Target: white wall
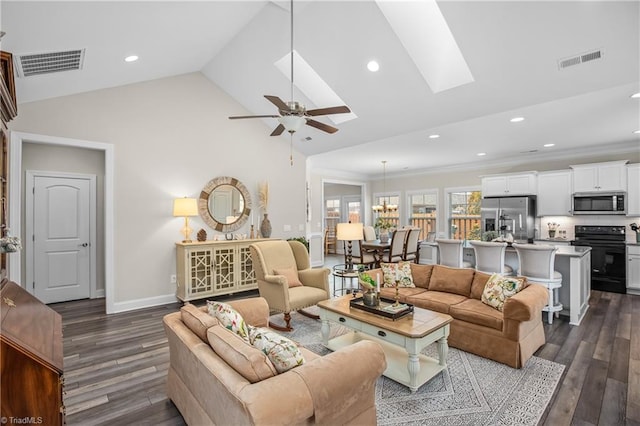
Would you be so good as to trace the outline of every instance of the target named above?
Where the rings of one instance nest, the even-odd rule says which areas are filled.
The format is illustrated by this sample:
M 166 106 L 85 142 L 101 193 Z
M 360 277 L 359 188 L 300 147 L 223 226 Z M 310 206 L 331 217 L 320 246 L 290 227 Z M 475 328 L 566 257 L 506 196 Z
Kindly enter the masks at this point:
M 10 125 L 10 130 L 107 143 L 114 145 L 115 248 L 114 297 L 116 311 L 172 299 L 174 288 L 168 277 L 175 272 L 175 242 L 180 240 L 183 219 L 171 217 L 173 198 L 185 196 L 196 197 L 207 182 L 217 176 L 233 176 L 245 184 L 250 191 L 254 207 L 257 207 L 257 184 L 268 180 L 270 188 L 269 216 L 273 227 L 272 237 L 281 238 L 304 235 L 298 228 L 305 225 L 305 157 L 294 151 L 294 167 L 289 166 L 289 145 L 287 139 L 269 137 L 270 130 L 259 120 L 229 121 L 227 116 L 242 112 L 242 108 L 199 72 L 180 76 L 19 105 L 19 115 Z M 202 227 L 206 229 L 210 239 L 214 233 L 200 218 L 193 218 L 191 225 L 195 232 Z M 256 211 L 253 222 L 258 226 L 260 214 Z M 249 225 L 237 232 L 249 233 Z M 290 232 L 283 231 L 285 225 L 292 227 Z

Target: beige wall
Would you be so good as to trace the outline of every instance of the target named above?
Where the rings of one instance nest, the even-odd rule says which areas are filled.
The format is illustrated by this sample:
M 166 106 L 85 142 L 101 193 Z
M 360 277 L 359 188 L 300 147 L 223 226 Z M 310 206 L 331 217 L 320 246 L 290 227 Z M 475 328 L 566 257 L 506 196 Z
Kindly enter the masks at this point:
M 144 299 L 171 295 L 175 291 L 168 278 L 175 273 L 175 242 L 181 239 L 182 218 L 172 218 L 172 200 L 184 196 L 196 197 L 207 182 L 217 176 L 230 175 L 243 182 L 250 191 L 254 207 L 257 207 L 257 184 L 268 180 L 270 187 L 269 215 L 273 228 L 272 237 L 286 238 L 305 234 L 298 228 L 305 225 L 305 157 L 294 151 L 294 167 L 289 166 L 289 145 L 286 139 L 269 137 L 270 129 L 260 120 L 229 121 L 227 116 L 246 113 L 238 104 L 198 72 L 185 75 L 19 105 L 19 117 L 11 123 L 10 130 L 108 143 L 114 146 L 115 294 L 114 303 L 129 306 L 142 298 L 138 305 L 144 305 Z M 210 239 L 214 232 L 197 216 L 190 222 L 194 232 L 205 227 Z M 258 225 L 260 215 L 256 212 L 253 222 Z M 249 233 L 248 225 L 236 232 Z M 284 225 L 290 225 L 291 231 L 283 232 Z

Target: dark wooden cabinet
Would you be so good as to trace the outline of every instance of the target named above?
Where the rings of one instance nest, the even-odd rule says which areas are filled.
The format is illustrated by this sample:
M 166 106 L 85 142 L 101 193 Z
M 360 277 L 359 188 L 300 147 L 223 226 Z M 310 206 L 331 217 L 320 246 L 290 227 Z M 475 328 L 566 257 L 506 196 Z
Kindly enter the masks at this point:
M 63 364 L 62 323 L 60 315 L 30 294 L 16 283 L 5 280 L 1 285 L 0 296 L 0 355 L 1 359 L 0 376 L 2 392 L 0 406 L 1 416 L 8 419 L 33 419 L 29 423 L 35 422 L 45 425 L 60 425 L 64 423 L 64 409 L 62 396 L 63 386 Z

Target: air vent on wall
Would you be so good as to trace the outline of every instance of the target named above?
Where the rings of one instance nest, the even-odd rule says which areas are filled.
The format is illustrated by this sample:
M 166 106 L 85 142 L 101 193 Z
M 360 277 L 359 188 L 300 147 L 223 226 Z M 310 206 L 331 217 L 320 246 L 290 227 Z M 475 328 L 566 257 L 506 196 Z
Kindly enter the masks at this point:
M 560 70 L 569 67 L 602 58 L 602 49 L 598 49 L 570 57 L 558 60 L 558 65 Z
M 63 71 L 78 70 L 82 68 L 83 64 L 85 49 L 78 49 L 76 50 L 31 54 L 19 55 L 16 68 L 18 77 L 27 77 L 37 75 L 59 72 Z

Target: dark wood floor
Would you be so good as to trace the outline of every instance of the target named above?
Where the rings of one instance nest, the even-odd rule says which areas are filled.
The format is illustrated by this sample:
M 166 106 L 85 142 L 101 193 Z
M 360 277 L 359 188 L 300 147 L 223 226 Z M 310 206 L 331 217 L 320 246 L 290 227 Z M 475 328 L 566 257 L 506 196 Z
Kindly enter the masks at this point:
M 104 299 L 68 302 L 50 305 L 63 316 L 64 336 L 65 400 L 68 424 L 98 424 L 121 425 L 141 424 L 158 425 L 180 425 L 184 423 L 178 411 L 165 396 L 165 380 L 169 359 L 168 348 L 161 320 L 164 315 L 179 309 L 179 303 L 119 314 L 104 315 Z M 552 326 L 545 323 L 547 342 L 535 355 L 566 365 L 560 383 L 541 421 L 545 425 L 628 425 L 640 426 L 640 296 L 593 292 L 590 301 L 590 309 L 579 327 L 569 325 L 565 316 L 555 320 Z

